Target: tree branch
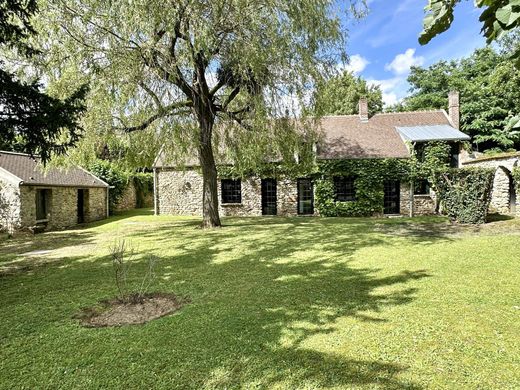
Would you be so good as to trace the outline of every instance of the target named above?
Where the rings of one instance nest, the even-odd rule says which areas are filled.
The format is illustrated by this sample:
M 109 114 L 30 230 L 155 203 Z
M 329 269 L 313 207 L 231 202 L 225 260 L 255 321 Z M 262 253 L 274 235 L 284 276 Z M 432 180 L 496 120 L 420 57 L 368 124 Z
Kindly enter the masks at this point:
M 174 114 L 174 111 L 180 108 L 192 107 L 192 101 L 185 101 L 181 102 L 174 103 L 169 105 L 163 109 L 158 111 L 156 114 L 152 115 L 148 118 L 138 125 L 134 126 L 128 126 L 124 125 L 123 127 L 118 129 L 128 133 L 144 130 L 157 120 Z M 123 121 L 119 118 L 118 118 L 121 122 Z

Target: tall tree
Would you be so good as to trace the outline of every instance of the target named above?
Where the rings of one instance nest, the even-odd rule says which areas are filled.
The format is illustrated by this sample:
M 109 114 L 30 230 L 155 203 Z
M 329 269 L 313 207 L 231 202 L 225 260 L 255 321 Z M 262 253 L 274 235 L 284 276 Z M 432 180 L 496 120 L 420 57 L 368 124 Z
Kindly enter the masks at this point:
M 42 87 L 37 81 L 27 82 L 22 82 L 12 73 L 4 69 L 5 63 L 0 60 L 0 148 L 6 150 L 12 150 L 39 154 L 45 163 L 53 153 L 62 154 L 71 146 L 75 145 L 80 135 L 79 118 L 84 110 L 83 100 L 87 90 L 86 86 L 82 86 L 65 99 L 61 100 L 43 93 Z M 31 19 L 37 11 L 36 0 L 11 0 L 9 1 L 0 1 L 0 47 L 6 50 L 13 50 L 24 56 L 29 57 L 34 55 L 38 52 L 27 42 L 36 33 L 31 23 Z
M 478 49 L 470 56 L 457 61 L 440 61 L 427 68 L 413 67 L 407 81 L 411 84 L 411 95 L 404 99 L 401 110 L 447 109 L 448 102 L 447 97 L 450 90 L 459 90 L 461 95 L 461 130 L 471 136 L 475 144 L 482 150 L 494 148 L 506 149 L 520 146 L 520 135 L 516 129 L 508 125 L 513 117 L 520 112 L 520 76 L 508 54 L 499 53 L 491 48 Z
M 520 0 L 475 0 L 475 6 L 483 10 L 479 19 L 482 24 L 482 33 L 487 39 L 488 44 L 502 37 L 505 32 L 518 30 L 520 26 Z M 419 42 L 424 45 L 428 43 L 431 39 L 449 29 L 454 19 L 454 12 L 455 8 L 462 0 L 429 0 L 425 9 L 426 13 L 423 24 L 424 28 L 419 38 Z M 516 59 L 517 66 L 520 66 L 520 47 L 516 47 L 515 51 L 512 53 L 512 57 Z
M 46 61 L 70 79 L 69 85 L 88 78 L 93 89 L 89 97 L 90 116 L 128 132 L 137 132 L 155 126 L 159 129 L 169 128 L 177 150 L 196 150 L 203 177 L 203 228 L 220 226 L 217 191 L 217 172 L 215 158 L 215 126 L 226 121 L 225 138 L 254 140 L 273 135 L 268 119 L 283 116 L 288 95 L 302 102 L 310 88 L 321 80 L 343 58 L 343 33 L 339 13 L 335 12 L 333 0 L 304 0 L 296 2 L 288 0 L 147 0 L 108 2 L 103 0 L 49 0 L 45 6 L 41 27 L 49 38 L 43 45 L 48 49 Z
M 321 87 L 316 89 L 315 96 L 315 111 L 320 114 L 327 115 L 350 115 L 358 113 L 358 105 L 360 97 L 366 97 L 368 100 L 369 115 L 382 111 L 383 107 L 382 92 L 379 86 L 374 86 L 370 85 L 361 77 L 357 77 L 351 72 L 345 71 L 345 72 L 330 79 Z

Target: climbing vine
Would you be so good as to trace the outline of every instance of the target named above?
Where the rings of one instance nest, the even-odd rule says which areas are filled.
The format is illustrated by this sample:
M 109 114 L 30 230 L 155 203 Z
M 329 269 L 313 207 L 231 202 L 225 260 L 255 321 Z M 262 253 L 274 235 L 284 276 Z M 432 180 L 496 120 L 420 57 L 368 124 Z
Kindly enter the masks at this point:
M 515 167 L 512 172 L 512 175 L 514 183 L 517 196 L 517 197 L 520 196 L 520 167 Z
M 490 202 L 495 171 L 488 168 L 464 168 L 462 169 L 452 169 L 441 173 L 435 177 L 435 184 L 437 191 L 437 196 L 441 201 L 444 213 L 448 215 L 452 220 L 462 223 L 480 224 L 485 223 Z

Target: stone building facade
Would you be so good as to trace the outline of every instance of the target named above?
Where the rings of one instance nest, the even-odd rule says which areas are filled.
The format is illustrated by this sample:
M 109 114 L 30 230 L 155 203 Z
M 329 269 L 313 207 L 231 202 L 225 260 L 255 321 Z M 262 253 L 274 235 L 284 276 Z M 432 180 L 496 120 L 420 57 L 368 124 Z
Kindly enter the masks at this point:
M 0 202 L 5 207 L 0 207 L 0 228 L 10 231 L 22 229 L 43 230 L 54 230 L 103 219 L 108 216 L 108 194 L 109 188 L 107 184 L 85 170 L 76 167 L 65 170 L 51 169 L 47 172 L 43 171 L 37 159 L 24 154 L 5 152 L 0 152 Z
M 403 159 L 410 158 L 412 149 L 431 141 L 446 141 L 452 144 L 452 162 L 454 167 L 459 167 L 460 142 L 470 138 L 458 130 L 459 120 L 459 94 L 455 92 L 449 95 L 449 114 L 442 110 L 377 114 L 369 118 L 366 98 L 359 101 L 359 115 L 337 116 L 328 116 L 321 119 L 317 127 L 319 141 L 314 145 L 316 160 L 388 159 L 389 158 Z M 242 179 L 239 184 L 226 178 L 220 178 L 218 182 L 219 211 L 222 216 L 242 216 L 277 215 L 290 216 L 306 214 L 317 215 L 317 210 L 313 207 L 314 191 L 312 179 L 306 178 L 296 180 L 253 177 Z M 202 215 L 202 178 L 198 168 L 198 160 L 195 156 L 188 156 L 182 167 L 171 162 L 162 150 L 154 164 L 155 214 L 192 215 Z M 426 187 L 422 192 L 412 191 L 412 184 L 404 182 L 385 182 L 385 204 L 381 205 L 386 214 L 415 215 L 427 215 L 435 212 L 435 195 Z
M 520 166 L 520 152 L 515 153 L 508 153 L 492 156 L 465 156 L 465 161 L 463 161 L 463 166 L 470 167 L 475 167 L 490 168 L 495 170 L 495 175 L 493 185 L 492 195 L 489 212 L 516 216 L 520 217 L 520 198 L 516 191 L 515 184 L 513 180 L 512 173 L 513 169 Z

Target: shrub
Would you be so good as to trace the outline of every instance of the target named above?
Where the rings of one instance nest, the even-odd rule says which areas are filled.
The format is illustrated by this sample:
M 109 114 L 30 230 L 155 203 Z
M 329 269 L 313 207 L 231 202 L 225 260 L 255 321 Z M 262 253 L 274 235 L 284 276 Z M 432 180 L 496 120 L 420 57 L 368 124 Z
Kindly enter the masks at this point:
M 109 184 L 111 187 L 109 191 L 109 206 L 110 214 L 114 214 L 113 213 L 117 204 L 124 192 L 129 182 L 130 178 L 126 172 L 108 161 L 102 160 L 98 160 L 89 167 L 90 172 L 91 172 L 102 180 Z
M 136 193 L 136 207 L 141 208 L 146 207 L 146 198 L 149 194 L 153 192 L 154 188 L 153 175 L 152 173 L 136 173 L 132 175 L 132 179 L 135 187 Z
M 463 168 L 461 169 L 451 169 L 443 172 L 439 172 L 433 179 L 443 211 L 447 215 L 453 220 L 462 223 L 478 224 L 485 223 L 490 202 L 493 184 L 494 170 L 485 168 Z
M 155 279 L 155 270 L 156 258 L 153 256 L 149 256 L 146 271 L 138 285 L 132 286 L 128 279 L 130 267 L 131 263 L 135 256 L 135 252 L 133 248 L 128 246 L 124 241 L 116 241 L 109 249 L 114 271 L 114 279 L 118 292 L 118 297 L 119 301 L 127 303 L 138 303 L 142 302 L 145 296 Z

